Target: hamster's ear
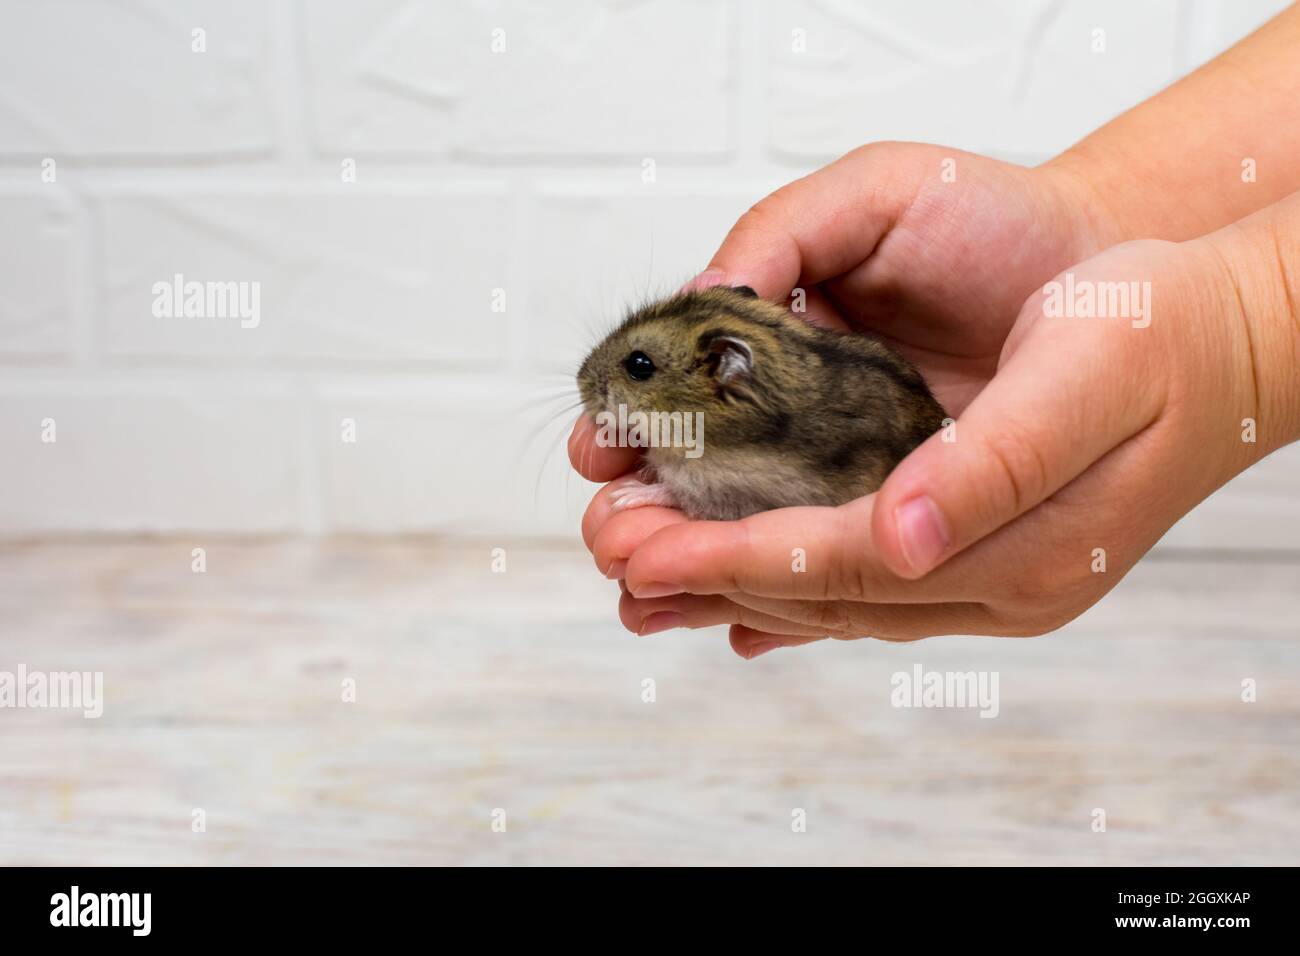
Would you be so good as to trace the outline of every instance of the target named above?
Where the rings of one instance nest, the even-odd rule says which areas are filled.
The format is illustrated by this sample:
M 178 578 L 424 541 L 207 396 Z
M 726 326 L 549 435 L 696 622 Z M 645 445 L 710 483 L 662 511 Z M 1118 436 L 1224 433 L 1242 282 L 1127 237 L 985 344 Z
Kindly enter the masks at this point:
M 738 286 L 733 287 L 733 291 L 741 295 L 746 298 L 757 298 L 758 296 L 756 291 L 752 287 L 746 286 Z
M 704 354 L 704 360 L 710 376 L 722 391 L 739 392 L 746 389 L 752 378 L 753 368 L 753 353 L 749 345 L 741 338 L 729 335 L 704 335 L 699 343 Z

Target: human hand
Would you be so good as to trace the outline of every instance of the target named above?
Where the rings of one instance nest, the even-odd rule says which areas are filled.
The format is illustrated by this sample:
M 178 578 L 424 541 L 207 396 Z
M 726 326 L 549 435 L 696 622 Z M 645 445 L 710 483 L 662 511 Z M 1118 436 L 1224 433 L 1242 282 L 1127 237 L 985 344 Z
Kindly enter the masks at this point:
M 1285 270 L 1259 264 L 1300 256 L 1278 245 L 1276 229 L 1253 224 L 1182 244 L 1150 241 L 1124 244 L 1072 269 L 1074 288 L 1110 289 L 1112 283 L 1149 283 L 1151 312 L 1100 319 L 1045 316 L 1046 296 L 1035 292 L 1019 310 L 991 382 L 965 410 L 952 443 L 935 436 L 903 462 L 878 493 L 835 509 L 782 509 L 732 523 L 697 522 L 658 508 L 610 516 L 607 490 L 597 495 L 584 521 L 584 535 L 602 568 L 612 566 L 627 577 L 619 612 L 625 624 L 640 634 L 680 625 L 732 624 L 732 644 L 743 657 L 824 637 L 874 636 L 901 641 L 941 633 L 1038 634 L 1071 620 L 1107 592 L 1174 521 L 1227 479 L 1298 434 L 1293 378 L 1300 365 Z M 1243 419 L 1258 422 L 1258 442 L 1242 442 Z M 795 548 L 806 554 L 806 572 L 791 570 Z M 1291 236 L 1300 217 L 1299 200 L 1290 203 Z
M 737 223 L 705 272 L 694 284 L 749 285 L 765 298 L 787 301 L 792 288 L 804 290 L 807 320 L 833 328 L 865 330 L 887 340 L 921 369 L 937 398 L 951 414 L 958 415 L 991 377 L 1017 309 L 1028 293 L 1063 265 L 1092 253 L 1108 230 L 1088 213 L 1095 205 L 1067 175 L 1028 169 L 934 146 L 887 143 L 869 145 L 767 197 Z M 594 440 L 594 423 L 584 415 L 570 439 L 569 450 L 575 469 L 593 481 L 609 481 L 637 466 L 635 449 L 598 447 Z M 611 526 L 607 537 L 683 519 L 678 513 L 656 508 L 632 511 Z M 599 564 L 612 577 L 620 577 L 625 555 Z M 594 531 L 587 529 L 589 547 L 595 545 Z
M 866 331 L 888 342 L 921 370 L 935 395 L 950 413 L 958 415 L 991 376 L 1006 336 L 1025 296 L 1066 264 L 1085 258 L 1109 243 L 1115 230 L 1101 218 L 1081 181 L 1061 170 L 1029 169 L 954 150 L 921 144 L 879 143 L 866 146 L 766 197 L 737 222 L 706 271 L 689 285 L 749 285 L 765 299 L 789 302 L 792 289 L 803 289 L 808 321 L 832 328 Z M 592 440 L 594 424 L 585 416 L 577 425 L 569 449 L 575 468 L 591 480 L 608 481 L 635 466 L 637 454 L 629 449 L 598 448 Z

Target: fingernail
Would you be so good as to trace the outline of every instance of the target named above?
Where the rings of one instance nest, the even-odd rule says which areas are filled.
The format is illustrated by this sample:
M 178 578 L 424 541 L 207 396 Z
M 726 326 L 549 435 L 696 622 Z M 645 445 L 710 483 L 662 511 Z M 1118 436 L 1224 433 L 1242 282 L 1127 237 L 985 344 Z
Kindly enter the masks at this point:
M 918 496 L 897 507 L 895 511 L 895 517 L 900 545 L 904 559 L 913 570 L 924 573 L 934 567 L 949 545 L 949 536 L 942 516 L 933 501 L 927 496 Z
M 621 580 L 625 575 L 626 569 L 628 565 L 628 561 L 624 560 L 615 560 L 609 566 L 604 573 L 607 578 L 613 580 Z
M 673 611 L 661 611 L 650 614 L 643 620 L 637 632 L 639 636 L 645 636 L 681 626 L 685 621 L 683 614 Z
M 729 284 L 726 273 L 716 268 L 709 268 L 685 284 L 680 291 L 685 292 L 696 291 L 721 285 Z
M 746 659 L 751 659 L 778 648 L 782 646 L 779 642 L 771 641 L 763 641 L 751 645 L 748 650 L 746 655 Z
M 661 582 L 649 582 L 632 589 L 633 596 L 639 599 L 646 599 L 670 596 L 680 594 L 684 589 L 677 585 Z

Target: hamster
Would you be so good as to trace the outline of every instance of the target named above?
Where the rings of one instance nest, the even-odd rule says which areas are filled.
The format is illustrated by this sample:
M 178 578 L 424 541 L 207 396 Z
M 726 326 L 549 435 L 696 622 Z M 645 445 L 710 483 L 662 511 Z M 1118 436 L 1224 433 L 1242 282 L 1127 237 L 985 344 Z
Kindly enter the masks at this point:
M 646 448 L 642 479 L 619 488 L 611 498 L 616 510 L 651 505 L 677 507 L 694 519 L 737 519 L 764 510 L 797 505 L 837 506 L 877 490 L 897 463 L 942 425 L 946 415 L 917 369 L 884 345 L 864 335 L 832 332 L 803 322 L 783 308 L 758 298 L 753 289 L 719 287 L 679 294 L 634 311 L 586 356 L 576 378 L 584 407 L 606 431 L 604 443 L 613 443 L 615 421 L 660 421 L 664 427 L 644 429 L 630 443 Z M 668 434 L 672 413 L 678 413 L 671 436 L 693 438 L 698 448 L 679 441 L 653 442 L 656 434 Z

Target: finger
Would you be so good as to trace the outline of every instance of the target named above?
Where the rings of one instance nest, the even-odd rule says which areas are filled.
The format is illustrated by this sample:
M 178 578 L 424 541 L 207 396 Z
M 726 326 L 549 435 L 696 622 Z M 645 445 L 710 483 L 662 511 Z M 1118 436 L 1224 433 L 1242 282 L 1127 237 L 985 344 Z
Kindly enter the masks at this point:
M 706 285 L 750 285 L 765 299 L 778 300 L 788 296 L 797 283 L 815 284 L 842 273 L 864 261 L 913 199 L 925 173 L 922 164 L 899 161 L 897 149 L 888 144 L 875 144 L 855 151 L 826 167 L 785 186 L 759 202 L 736 222 L 705 271 L 696 281 Z
M 793 623 L 734 603 L 724 596 L 705 596 L 683 595 L 664 599 L 638 600 L 627 593 L 620 597 L 619 610 L 620 620 L 627 629 L 639 635 L 644 636 L 679 627 L 696 629 L 728 624 L 744 624 L 753 628 L 818 637 L 825 636 L 825 631 Z
M 609 578 L 621 578 L 625 576 L 628 559 L 640 544 L 664 527 L 688 522 L 687 517 L 677 510 L 651 506 L 621 511 L 610 511 L 609 496 L 621 484 L 616 482 L 598 492 L 583 519 L 583 533 L 598 569 Z
M 568 440 L 568 453 L 572 466 L 584 477 L 593 482 L 607 482 L 636 468 L 640 457 L 637 449 L 626 447 L 607 447 L 599 445 L 596 440 L 597 424 L 591 416 L 584 413 L 578 419 Z
M 796 317 L 813 325 L 841 332 L 848 332 L 853 330 L 830 297 L 818 286 L 813 285 L 807 288 L 799 288 L 787 297 L 785 304 Z M 678 291 L 687 292 L 728 284 L 728 276 L 716 270 L 709 270 L 695 277 Z
M 733 625 L 729 633 L 729 640 L 732 648 L 740 656 L 746 659 L 751 659 L 773 650 L 784 647 L 792 647 L 827 639 L 825 635 L 819 637 L 795 634 L 767 632 L 742 625 Z
M 803 629 L 828 632 L 831 636 L 846 639 L 868 637 L 891 642 L 909 642 L 935 636 L 980 634 L 994 636 L 1010 636 L 1022 633 L 1019 629 L 1008 627 L 985 606 L 977 603 L 885 604 L 839 601 L 807 601 L 764 598 L 737 592 L 728 596 L 729 600 L 755 612 L 790 622 L 787 627 L 793 632 Z
M 961 582 L 944 573 L 919 581 L 904 580 L 886 569 L 874 553 L 870 535 L 873 498 L 869 496 L 837 508 L 800 507 L 763 512 L 738 521 L 673 523 L 660 528 L 635 546 L 626 569 L 627 587 L 637 597 L 657 597 L 674 593 L 721 594 L 736 592 L 775 598 L 915 603 L 977 599 L 961 591 Z
M 1073 619 L 1113 587 L 1187 510 L 1187 501 L 1177 483 L 1154 481 L 1150 477 L 1180 468 L 1179 445 L 1169 434 L 1186 426 L 1163 418 L 1142 433 L 1121 444 L 1044 502 L 949 559 L 938 571 L 961 571 L 983 586 L 994 623 L 987 633 L 1027 636 L 1042 635 Z
M 656 508 L 646 508 L 627 510 L 619 510 L 614 507 L 613 499 L 618 490 L 639 480 L 634 474 L 620 477 L 598 489 L 588 505 L 581 522 L 581 531 L 584 542 L 589 550 L 593 549 L 595 540 L 605 523 L 617 514 L 623 513 L 630 514 L 640 511 L 655 514 L 661 514 L 672 509 Z M 619 554 L 619 558 L 627 558 L 628 554 Z
M 798 296 L 792 296 L 789 304 L 792 314 L 810 324 L 835 331 L 847 333 L 852 331 L 851 327 L 841 314 L 838 308 L 820 286 L 812 286 L 800 290 Z
M 1182 514 L 1186 507 L 1169 487 L 1149 481 L 1155 451 L 1171 445 L 1158 424 L 1120 446 L 1044 502 L 953 557 L 934 573 L 962 575 L 991 602 L 986 604 L 884 605 L 778 600 L 733 592 L 727 599 L 763 613 L 830 631 L 845 629 L 889 641 L 911 641 L 947 633 L 1016 637 L 1039 635 L 1055 629 L 1095 601 L 1106 589 L 1098 587 L 1097 547 L 1110 558 L 1106 574 L 1118 581 Z M 1134 502 L 1133 508 L 1098 507 L 1105 501 Z M 1133 520 L 1134 507 L 1144 516 L 1140 523 Z
M 920 578 L 956 553 L 1045 500 L 1113 448 L 1149 425 L 1158 415 L 1163 399 L 1141 368 L 1141 351 L 1121 339 L 1129 325 L 1104 320 L 1040 319 L 951 430 L 942 430 L 913 451 L 892 473 L 876 496 L 871 534 L 878 554 L 888 568 L 903 578 Z

